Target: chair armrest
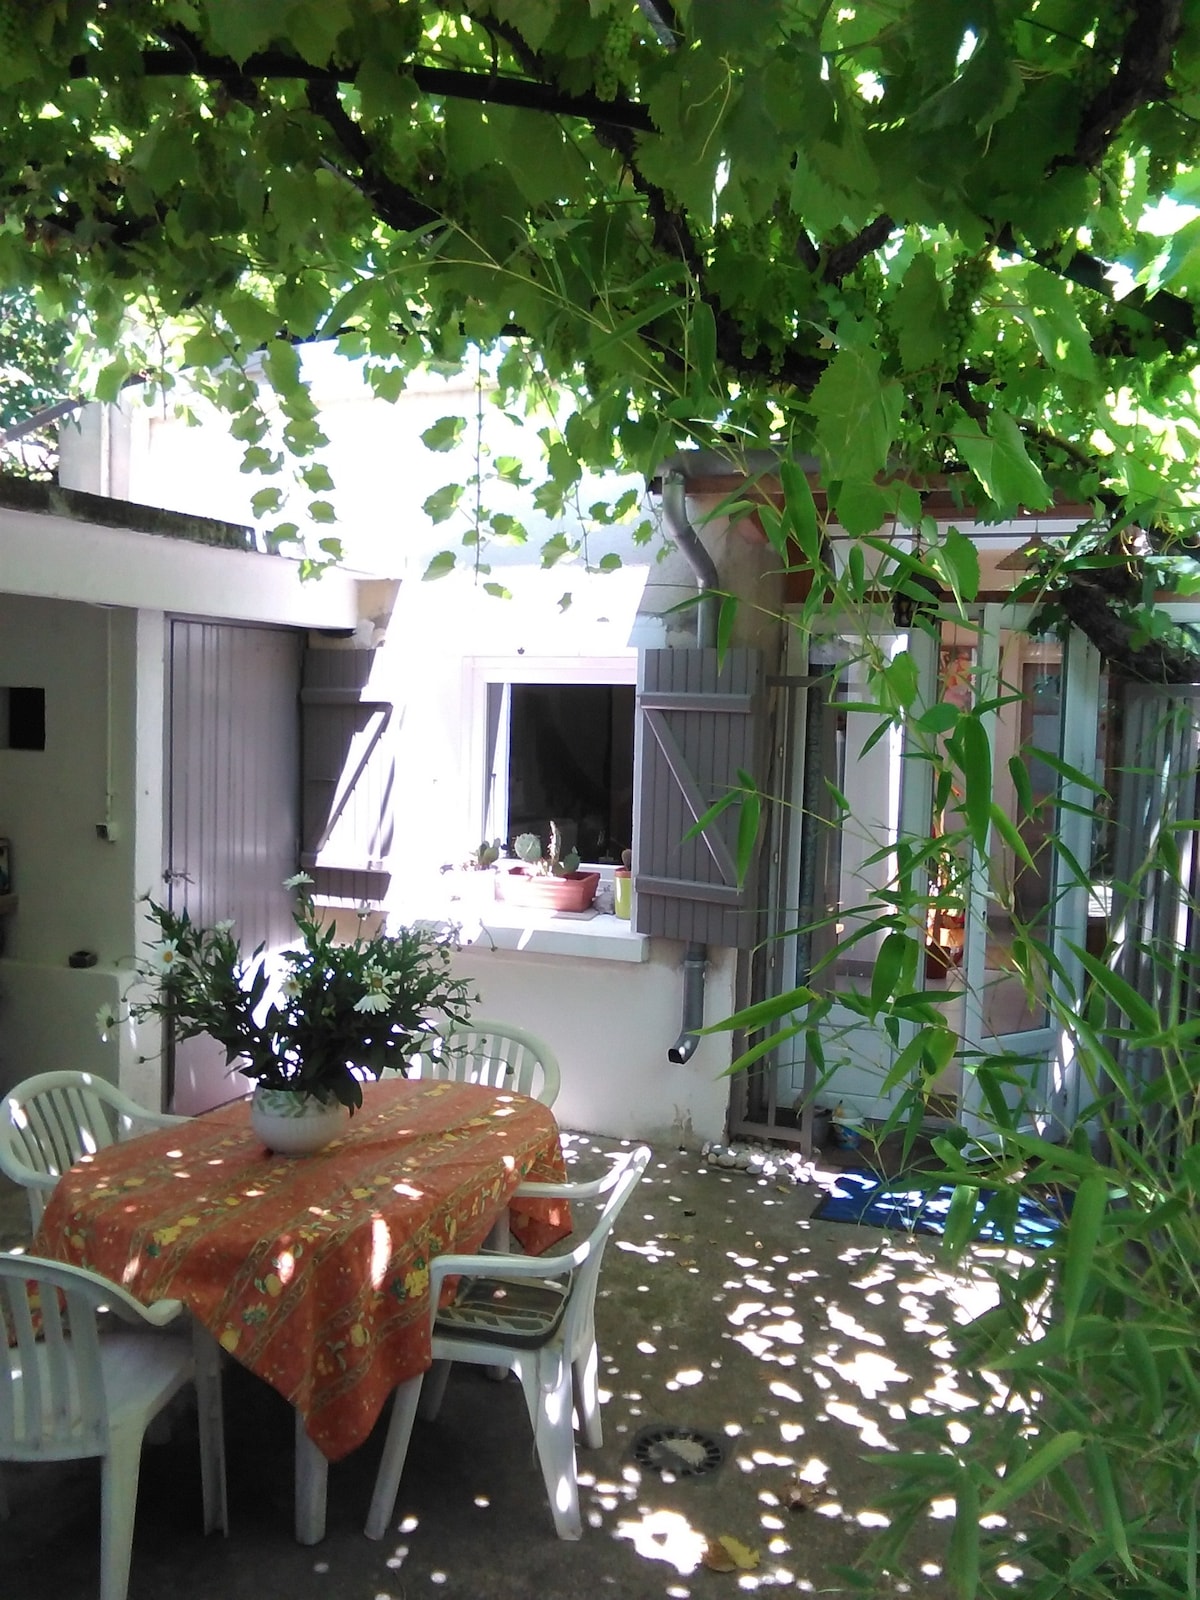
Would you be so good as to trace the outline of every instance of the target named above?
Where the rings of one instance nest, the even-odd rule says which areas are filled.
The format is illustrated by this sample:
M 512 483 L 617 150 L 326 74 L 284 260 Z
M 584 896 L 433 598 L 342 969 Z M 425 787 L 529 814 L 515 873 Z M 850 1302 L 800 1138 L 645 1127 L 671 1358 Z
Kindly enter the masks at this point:
M 597 1200 L 613 1187 L 637 1154 L 637 1150 L 631 1150 L 621 1162 L 615 1162 L 601 1178 L 595 1178 L 585 1184 L 541 1184 L 534 1182 L 519 1184 L 512 1195 L 513 1200 Z
M 23 1187 L 51 1190 L 59 1183 L 59 1175 L 49 1174 L 29 1166 L 9 1150 L 0 1145 L 0 1171 Z
M 156 1327 L 163 1327 L 174 1321 L 184 1310 L 182 1302 L 172 1299 L 162 1299 L 145 1306 L 117 1283 L 89 1270 L 35 1255 L 24 1255 L 14 1258 L 19 1264 L 13 1275 L 20 1275 L 20 1267 L 29 1266 L 28 1278 L 46 1281 L 65 1291 L 82 1288 L 99 1304 L 122 1320 L 135 1325 L 146 1324 Z
M 576 1252 L 560 1256 L 468 1255 L 447 1255 L 435 1257 L 430 1264 L 430 1284 L 431 1300 L 435 1316 L 441 1285 L 445 1278 L 452 1276 L 485 1276 L 490 1279 L 501 1280 L 548 1279 L 567 1276 L 578 1264 Z

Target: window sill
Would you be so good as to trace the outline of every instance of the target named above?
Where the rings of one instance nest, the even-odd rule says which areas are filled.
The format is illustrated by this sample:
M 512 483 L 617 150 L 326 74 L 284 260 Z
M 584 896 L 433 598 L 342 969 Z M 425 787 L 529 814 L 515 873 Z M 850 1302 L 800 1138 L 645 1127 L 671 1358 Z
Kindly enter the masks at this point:
M 464 928 L 463 938 L 473 950 L 497 949 L 577 958 L 642 963 L 649 959 L 649 937 L 632 931 L 629 920 L 604 913 L 559 914 L 534 911 L 524 908 L 498 905 L 487 909 L 480 919 L 478 934 L 470 924 Z
M 492 901 L 473 907 L 452 900 L 448 908 L 444 899 L 436 904 L 411 904 L 393 910 L 389 919 L 406 924 L 421 923 L 443 930 L 457 929 L 459 945 L 476 953 L 497 950 L 642 964 L 649 960 L 650 937 L 633 932 L 629 920 L 593 911 L 575 914 L 546 912 Z

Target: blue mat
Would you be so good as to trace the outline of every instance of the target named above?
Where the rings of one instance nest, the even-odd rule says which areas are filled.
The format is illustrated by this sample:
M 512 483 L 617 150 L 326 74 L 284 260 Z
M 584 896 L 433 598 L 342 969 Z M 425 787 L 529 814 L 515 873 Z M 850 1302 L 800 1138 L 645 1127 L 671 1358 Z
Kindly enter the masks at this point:
M 949 1186 L 931 1190 L 902 1188 L 867 1171 L 847 1170 L 840 1174 L 835 1185 L 813 1214 L 814 1218 L 929 1234 L 942 1233 L 954 1190 Z M 1028 1248 L 1048 1247 L 1063 1221 L 1062 1207 L 1054 1200 L 1040 1201 L 1024 1196 L 1019 1199 L 1015 1229 L 1010 1237 L 990 1217 L 975 1235 L 978 1239 L 1006 1242 Z M 980 1189 L 976 1207 L 977 1216 L 984 1211 L 995 1190 Z

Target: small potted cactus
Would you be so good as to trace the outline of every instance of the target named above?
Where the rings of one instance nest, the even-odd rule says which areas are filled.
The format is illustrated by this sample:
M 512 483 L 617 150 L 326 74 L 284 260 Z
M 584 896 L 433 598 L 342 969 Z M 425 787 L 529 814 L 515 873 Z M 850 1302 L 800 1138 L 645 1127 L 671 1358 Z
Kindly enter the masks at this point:
M 549 846 L 544 848 L 542 838 L 532 833 L 519 834 L 513 842 L 513 850 L 522 865 L 500 869 L 496 876 L 495 893 L 498 900 L 520 905 L 558 911 L 581 912 L 590 908 L 599 882 L 599 872 L 579 872 L 579 856 L 575 850 L 563 852 L 561 831 L 557 823 L 551 822 Z

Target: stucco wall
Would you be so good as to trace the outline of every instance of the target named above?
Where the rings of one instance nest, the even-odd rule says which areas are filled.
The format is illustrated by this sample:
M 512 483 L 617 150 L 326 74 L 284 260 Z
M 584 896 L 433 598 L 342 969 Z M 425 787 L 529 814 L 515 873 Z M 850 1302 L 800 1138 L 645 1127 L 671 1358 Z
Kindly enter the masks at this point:
M 540 1035 L 558 1057 L 563 1085 L 554 1111 L 565 1128 L 611 1136 L 693 1144 L 724 1134 L 729 1081 L 721 1075 L 730 1058 L 727 1034 L 705 1037 L 690 1061 L 678 1067 L 667 1061 L 667 1049 L 679 1036 L 683 947 L 671 941 L 652 941 L 650 959 L 640 964 L 564 957 L 473 947 L 456 958 L 456 970 L 477 984 L 481 1002 L 474 1010 L 480 1018 L 511 1021 Z M 705 1017 L 708 1024 L 733 1012 L 733 953 L 719 950 L 708 966 Z
M 14 887 L 20 907 L 7 921 L 5 956 L 0 962 L 0 1083 L 6 1086 L 33 1073 L 67 1066 L 118 1077 L 117 1041 L 102 1045 L 93 1020 L 101 1002 L 116 1005 L 123 980 L 119 964 L 132 954 L 134 937 L 134 849 L 133 680 L 136 651 L 136 614 L 128 610 L 0 595 L 0 684 L 44 688 L 47 744 L 43 751 L 0 749 L 0 835 L 11 840 Z M 67 956 L 81 948 L 96 953 L 97 965 L 87 970 L 70 969 Z

